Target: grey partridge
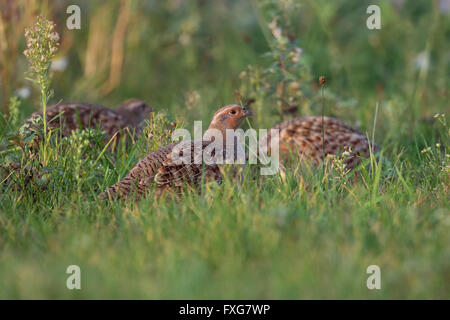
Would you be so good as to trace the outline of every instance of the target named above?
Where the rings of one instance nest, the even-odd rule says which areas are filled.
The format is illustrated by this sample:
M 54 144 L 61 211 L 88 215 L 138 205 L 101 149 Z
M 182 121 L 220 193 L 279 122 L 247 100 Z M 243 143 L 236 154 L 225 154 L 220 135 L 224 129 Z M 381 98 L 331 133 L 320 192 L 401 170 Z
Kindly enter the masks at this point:
M 209 134 L 215 130 L 221 134 L 223 138 L 223 147 L 227 144 L 226 133 L 227 129 L 237 129 L 241 123 L 243 119 L 251 115 L 251 111 L 245 109 L 238 105 L 229 105 L 218 110 L 213 117 L 208 129 L 200 141 L 192 140 L 178 142 L 167 145 L 151 153 L 137 163 L 123 179 L 98 196 L 102 200 L 109 198 L 126 198 L 132 194 L 139 198 L 153 190 L 154 196 L 159 196 L 167 191 L 171 191 L 177 194 L 181 193 L 182 189 L 186 187 L 197 188 L 202 182 L 217 181 L 222 180 L 221 167 L 218 163 L 205 163 L 202 158 L 198 161 L 214 140 Z M 174 155 L 181 156 L 189 150 L 188 161 L 180 162 L 178 158 L 174 160 Z M 218 153 L 219 157 L 226 157 L 224 148 L 220 148 L 210 153 L 214 156 L 214 152 Z M 235 136 L 233 143 L 237 142 Z
M 67 136 L 71 134 L 74 129 L 99 128 L 110 138 L 117 132 L 122 131 L 127 128 L 140 132 L 142 128 L 140 126 L 153 110 L 147 105 L 145 101 L 136 99 L 130 99 L 125 101 L 115 109 L 106 108 L 100 105 L 81 102 L 65 102 L 50 106 L 46 112 L 46 117 L 49 128 L 60 128 L 63 136 Z M 32 125 L 31 119 L 40 115 L 42 116 L 42 110 L 33 114 L 24 122 Z
M 322 116 L 310 116 L 296 118 L 282 122 L 274 126 L 273 129 L 279 129 L 279 149 L 280 153 L 285 159 L 291 154 L 297 156 L 300 162 L 308 161 L 319 167 L 325 155 L 337 155 L 349 149 L 349 154 L 344 160 L 347 169 L 354 169 L 360 162 L 360 157 L 369 157 L 371 152 L 375 155 L 379 150 L 378 146 L 372 141 L 369 142 L 365 134 L 354 128 L 335 118 L 327 117 L 323 117 L 324 143 L 322 143 Z M 266 152 L 270 151 L 271 139 L 270 129 L 265 137 L 261 138 L 260 143 L 261 152 Z

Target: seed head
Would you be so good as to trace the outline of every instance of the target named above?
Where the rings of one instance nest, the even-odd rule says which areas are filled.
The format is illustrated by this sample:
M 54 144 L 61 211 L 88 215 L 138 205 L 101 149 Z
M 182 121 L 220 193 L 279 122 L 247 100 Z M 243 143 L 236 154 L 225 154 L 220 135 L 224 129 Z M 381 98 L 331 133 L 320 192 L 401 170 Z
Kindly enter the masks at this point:
M 320 76 L 319 79 L 319 83 L 322 87 L 323 86 L 326 84 L 326 80 L 325 76 Z
M 38 75 L 41 76 L 47 71 L 59 45 L 59 35 L 55 30 L 55 24 L 41 16 L 39 16 L 35 25 L 25 29 L 25 35 L 27 46 L 27 48 L 24 53 L 30 65 L 31 70 Z

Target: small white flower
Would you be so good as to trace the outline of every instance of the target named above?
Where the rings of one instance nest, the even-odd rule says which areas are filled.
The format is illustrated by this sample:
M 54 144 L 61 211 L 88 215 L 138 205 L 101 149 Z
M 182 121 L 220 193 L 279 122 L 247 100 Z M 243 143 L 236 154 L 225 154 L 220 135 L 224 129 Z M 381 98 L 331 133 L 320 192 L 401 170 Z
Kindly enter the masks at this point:
M 282 30 L 281 28 L 277 26 L 276 18 L 274 18 L 271 23 L 268 24 L 268 26 L 272 33 L 274 37 L 278 40 L 281 38 L 282 34 Z
M 415 61 L 416 67 L 419 69 L 428 70 L 429 66 L 429 56 L 427 52 L 425 51 L 423 51 L 416 56 Z
M 55 59 L 52 61 L 51 68 L 52 71 L 59 71 L 59 72 L 63 71 L 67 68 L 68 64 L 68 59 L 66 56 L 62 56 L 62 57 Z
M 292 58 L 293 63 L 294 62 L 298 62 L 303 51 L 302 49 L 297 47 L 298 48 L 295 48 L 294 54 Z
M 54 41 L 59 41 L 59 36 L 57 32 L 52 32 L 49 36 L 50 39 Z
M 431 151 L 431 147 L 427 147 L 425 148 L 420 152 L 422 153 L 426 153 Z
M 28 98 L 31 94 L 31 90 L 30 87 L 24 87 L 17 89 L 15 93 L 17 96 L 23 99 L 24 99 Z

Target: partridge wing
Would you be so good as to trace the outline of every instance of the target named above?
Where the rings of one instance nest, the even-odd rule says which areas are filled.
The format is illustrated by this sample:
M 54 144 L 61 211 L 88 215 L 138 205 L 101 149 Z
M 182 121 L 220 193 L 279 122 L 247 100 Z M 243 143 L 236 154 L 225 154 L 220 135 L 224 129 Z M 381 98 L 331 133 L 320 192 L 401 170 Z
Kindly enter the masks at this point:
M 154 180 L 159 188 L 164 190 L 171 189 L 179 193 L 182 191 L 183 186 L 187 185 L 194 188 L 199 186 L 202 182 L 217 181 L 221 181 L 221 174 L 218 165 L 209 161 L 204 161 L 204 154 L 211 142 L 207 141 L 189 141 L 180 143 L 168 154 L 166 159 L 158 170 Z M 214 150 L 210 153 L 214 157 Z
M 166 160 L 172 149 L 178 143 L 172 143 L 157 150 L 149 154 L 144 158 L 138 162 L 122 180 L 109 188 L 104 192 L 99 195 L 100 201 L 109 197 L 114 198 L 126 198 L 134 193 L 139 197 L 149 192 L 152 188 L 156 187 L 155 180 L 155 176 L 165 160 Z

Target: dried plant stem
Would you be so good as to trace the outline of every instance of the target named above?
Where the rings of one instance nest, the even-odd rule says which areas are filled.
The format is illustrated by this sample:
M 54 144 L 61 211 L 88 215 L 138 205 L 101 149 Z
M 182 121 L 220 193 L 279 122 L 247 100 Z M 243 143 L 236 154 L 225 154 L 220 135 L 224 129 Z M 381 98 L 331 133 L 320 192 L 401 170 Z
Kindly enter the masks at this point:
M 321 122 L 322 128 L 322 149 L 323 175 L 323 179 L 325 176 L 325 154 L 324 150 L 325 140 L 324 119 L 325 110 L 324 91 L 324 85 L 322 85 L 321 89 L 322 107 L 322 113 L 321 111 L 322 117 L 322 124 Z
M 374 121 L 373 125 L 372 134 L 372 141 L 375 141 L 375 133 L 377 121 L 378 112 L 379 106 L 379 102 L 377 102 L 376 105 Z
M 109 93 L 120 84 L 121 79 L 122 75 L 122 71 L 124 56 L 124 51 L 125 41 L 127 30 L 129 24 L 130 18 L 129 1 L 121 1 L 120 7 L 120 11 L 114 31 L 112 39 L 112 45 L 110 67 L 110 72 L 109 77 L 102 89 L 104 94 L 108 94 Z
M 279 107 L 280 119 L 282 122 L 284 119 L 284 107 L 283 109 L 285 90 L 285 81 L 284 83 L 283 79 L 279 85 L 279 93 L 278 91 L 279 99 L 278 103 Z M 283 57 L 282 57 L 280 61 L 280 65 L 283 77 L 284 80 L 286 76 L 286 74 L 285 61 Z
M 43 118 L 44 136 L 44 141 L 46 140 L 47 136 L 47 125 L 46 110 L 47 104 L 46 89 L 45 80 L 43 79 L 40 80 L 41 97 L 41 101 L 43 113 Z

